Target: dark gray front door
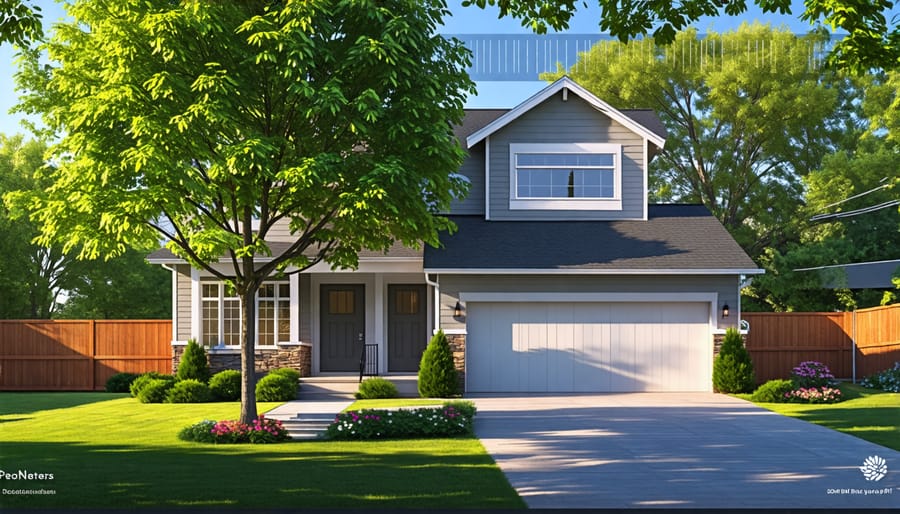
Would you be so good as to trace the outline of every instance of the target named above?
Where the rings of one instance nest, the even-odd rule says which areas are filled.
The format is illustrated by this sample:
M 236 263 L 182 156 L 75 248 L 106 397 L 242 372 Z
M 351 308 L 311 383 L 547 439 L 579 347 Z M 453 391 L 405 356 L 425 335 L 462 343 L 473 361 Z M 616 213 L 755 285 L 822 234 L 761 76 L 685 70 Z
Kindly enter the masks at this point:
M 324 372 L 349 371 L 358 371 L 362 346 L 361 339 L 365 331 L 365 285 L 321 285 L 320 294 L 320 370 Z
M 388 366 L 390 371 L 397 372 L 418 371 L 421 357 L 428 343 L 426 308 L 426 286 L 419 284 L 412 285 L 388 285 Z

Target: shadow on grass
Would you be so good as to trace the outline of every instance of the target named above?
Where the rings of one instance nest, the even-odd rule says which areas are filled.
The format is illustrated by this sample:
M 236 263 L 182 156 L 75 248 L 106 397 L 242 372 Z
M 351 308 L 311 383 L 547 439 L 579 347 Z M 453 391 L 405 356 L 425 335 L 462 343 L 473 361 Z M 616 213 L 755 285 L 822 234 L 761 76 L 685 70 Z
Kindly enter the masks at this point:
M 28 488 L 54 489 L 57 494 L 44 496 L 5 496 L 6 507 L 159 507 L 170 508 L 199 506 L 220 507 L 243 507 L 457 508 L 461 507 L 502 508 L 522 507 L 522 503 L 487 455 L 432 455 L 428 441 L 406 441 L 403 446 L 380 452 L 363 443 L 289 443 L 271 446 L 219 446 L 151 447 L 120 445 L 98 446 L 61 443 L 4 443 L 4 466 L 36 473 L 54 473 L 53 481 L 28 481 Z
M 0 415 L 31 414 L 42 411 L 56 409 L 61 409 L 113 400 L 128 397 L 128 393 L 78 392 L 20 392 L 0 392 Z
M 824 409 L 821 408 L 794 412 L 793 416 L 804 421 L 815 423 L 836 430 L 840 430 L 865 440 L 900 451 L 900 407 L 843 407 L 837 404 Z

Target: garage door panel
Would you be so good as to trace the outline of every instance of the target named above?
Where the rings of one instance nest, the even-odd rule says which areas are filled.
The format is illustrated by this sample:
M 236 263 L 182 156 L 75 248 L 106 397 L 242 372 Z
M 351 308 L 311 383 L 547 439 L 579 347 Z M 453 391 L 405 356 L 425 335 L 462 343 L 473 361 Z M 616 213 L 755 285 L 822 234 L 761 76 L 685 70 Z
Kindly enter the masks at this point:
M 506 303 L 470 302 L 468 309 L 467 364 L 467 389 L 471 392 L 569 392 L 636 391 L 710 391 L 711 341 L 709 329 L 709 305 L 702 303 L 537 303 L 516 302 Z

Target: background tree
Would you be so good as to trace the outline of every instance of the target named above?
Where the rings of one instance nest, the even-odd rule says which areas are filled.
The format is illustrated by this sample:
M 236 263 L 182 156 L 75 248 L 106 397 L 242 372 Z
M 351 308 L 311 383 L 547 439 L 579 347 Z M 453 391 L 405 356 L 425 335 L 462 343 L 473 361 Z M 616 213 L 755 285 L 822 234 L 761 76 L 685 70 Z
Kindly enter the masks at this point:
M 396 239 L 410 246 L 438 243 L 438 231 L 451 228 L 451 222 L 434 214 L 448 208 L 452 197 L 464 194 L 466 184 L 455 175 L 464 155 L 449 127 L 462 119 L 465 95 L 474 88 L 465 71 L 470 55 L 459 42 L 435 35 L 446 10 L 443 0 L 281 2 L 253 0 L 234 2 L 135 0 L 107 3 L 81 0 L 67 8 L 73 22 L 60 24 L 47 46 L 51 65 L 42 66 L 31 52 L 18 79 L 26 91 L 22 110 L 44 114 L 43 122 L 61 138 L 52 151 L 60 165 L 44 198 L 22 193 L 6 198 L 41 224 L 41 242 L 65 241 L 65 249 L 78 249 L 81 257 L 122 254 L 129 245 L 145 245 L 165 236 L 171 250 L 195 266 L 233 285 L 243 304 L 241 421 L 256 419 L 254 344 L 256 319 L 253 298 L 263 280 L 292 266 L 300 271 L 323 259 L 334 266 L 355 267 L 360 249 L 386 250 Z M 282 253 L 273 255 L 264 238 L 278 222 L 288 222 L 295 241 Z M 223 258 L 228 270 L 211 265 Z
M 0 318 L 12 319 L 16 318 L 49 319 L 56 311 L 60 294 L 66 288 L 69 275 L 68 267 L 72 260 L 63 253 L 61 244 L 38 245 L 32 241 L 40 233 L 37 224 L 27 220 L 13 219 L 6 207 L 0 207 L 0 252 L 4 256 L 0 261 Z M 20 135 L 10 137 L 0 134 L 0 194 L 11 191 L 24 190 L 38 196 L 49 182 L 42 178 L 39 171 L 44 165 L 45 144 L 36 140 L 27 141 Z
M 679 33 L 671 46 L 657 47 L 651 41 L 601 42 L 580 57 L 568 74 L 588 89 L 616 107 L 650 107 L 658 113 L 669 131 L 665 147 L 650 166 L 651 194 L 655 200 L 705 204 L 752 257 L 758 255 L 765 248 L 791 239 L 795 206 L 802 198 L 801 177 L 818 167 L 822 158 L 847 131 L 852 105 L 851 88 L 828 71 L 810 65 L 810 48 L 821 36 L 800 37 L 759 24 L 743 25 L 737 31 L 721 34 L 712 33 L 699 40 L 695 30 Z M 546 79 L 551 80 L 566 72 L 562 70 Z
M 834 65 L 863 74 L 872 68 L 893 69 L 900 67 L 900 16 L 893 12 L 894 2 L 890 0 L 853 1 L 849 0 L 804 0 L 805 9 L 799 18 L 812 24 L 824 23 L 834 31 L 845 31 L 848 35 L 836 43 L 828 59 Z M 749 3 L 745 0 L 688 0 L 675 3 L 669 0 L 597 0 L 601 10 L 599 28 L 624 42 L 637 36 L 650 34 L 659 44 L 668 44 L 675 40 L 677 32 L 687 28 L 705 16 L 717 16 L 723 14 L 737 16 L 745 12 Z M 586 0 L 463 0 L 463 5 L 475 5 L 483 9 L 487 4 L 499 6 L 500 16 L 510 16 L 521 20 L 523 26 L 529 27 L 538 33 L 545 33 L 548 29 L 561 30 L 568 28 L 569 21 L 580 6 L 587 6 Z M 752 0 L 765 13 L 791 14 L 791 0 Z
M 25 47 L 33 40 L 41 39 L 43 33 L 41 24 L 40 7 L 32 3 L 19 0 L 0 0 L 0 43 L 11 43 Z

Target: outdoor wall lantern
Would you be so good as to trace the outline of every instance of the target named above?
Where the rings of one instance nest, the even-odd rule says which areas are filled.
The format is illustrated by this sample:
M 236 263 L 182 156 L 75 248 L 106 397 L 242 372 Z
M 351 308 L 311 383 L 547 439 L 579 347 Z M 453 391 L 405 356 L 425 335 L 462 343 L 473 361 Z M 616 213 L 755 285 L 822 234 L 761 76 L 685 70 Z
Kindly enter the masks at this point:
M 462 306 L 461 305 L 459 301 L 457 301 L 454 308 L 454 317 L 458 318 L 462 316 L 463 312 Z
M 727 303 L 723 305 L 722 310 L 722 316 L 723 318 L 727 318 L 728 317 L 730 312 L 729 306 Z

